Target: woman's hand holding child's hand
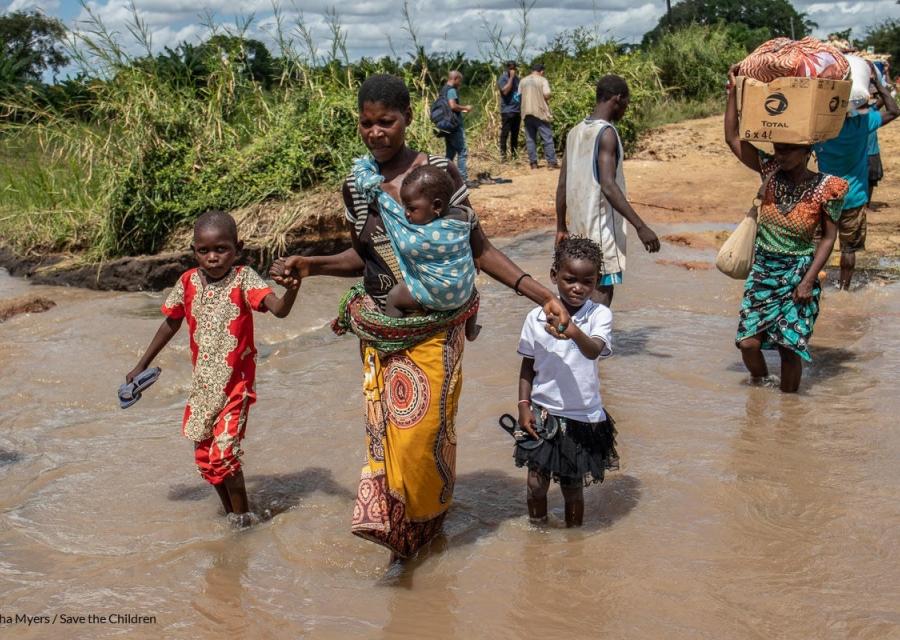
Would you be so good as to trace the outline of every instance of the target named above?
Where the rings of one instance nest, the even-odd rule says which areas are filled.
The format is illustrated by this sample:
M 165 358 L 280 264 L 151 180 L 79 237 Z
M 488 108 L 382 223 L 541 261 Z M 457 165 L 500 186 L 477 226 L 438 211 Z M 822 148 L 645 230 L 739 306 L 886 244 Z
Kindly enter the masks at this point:
M 558 339 L 564 340 L 569 338 L 564 333 L 571 323 L 571 318 L 568 312 L 559 300 L 555 296 L 544 304 L 543 308 L 547 321 L 545 328 L 551 335 Z
M 270 269 L 269 275 L 276 283 L 288 289 L 299 289 L 303 277 L 293 265 L 301 258 L 298 256 L 288 258 L 279 258 L 275 261 Z

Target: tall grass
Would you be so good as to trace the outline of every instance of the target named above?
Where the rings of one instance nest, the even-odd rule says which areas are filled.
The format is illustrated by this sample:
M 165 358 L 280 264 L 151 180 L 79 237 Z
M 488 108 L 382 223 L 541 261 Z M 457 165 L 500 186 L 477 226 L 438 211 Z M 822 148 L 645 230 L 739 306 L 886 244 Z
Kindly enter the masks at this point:
M 661 99 L 650 101 L 634 114 L 634 126 L 639 131 L 648 131 L 666 125 L 693 119 L 703 118 L 723 113 L 725 108 L 725 96 L 723 95 L 711 96 L 705 99 L 691 98 L 682 98 L 667 96 Z
M 495 65 L 451 56 L 427 56 L 416 40 L 414 22 L 407 6 L 405 16 L 414 47 L 405 64 L 394 58 L 347 63 L 346 38 L 336 13 L 332 14 L 332 51 L 321 58 L 302 18 L 289 24 L 276 6 L 274 36 L 278 74 L 262 83 L 249 72 L 246 36 L 250 20 L 231 30 L 209 23 L 217 47 L 182 47 L 185 68 L 175 73 L 151 56 L 148 29 L 135 14 L 129 30 L 148 54 L 134 57 L 85 5 L 89 17 L 72 52 L 86 74 L 90 70 L 90 90 L 79 95 L 78 104 L 54 106 L 26 94 L 0 103 L 0 139 L 8 151 L 0 153 L 0 229 L 2 241 L 19 250 L 86 250 L 92 259 L 157 252 L 174 230 L 190 223 L 199 213 L 210 208 L 233 209 L 270 200 L 280 200 L 318 185 L 336 183 L 363 149 L 356 132 L 356 95 L 360 82 L 372 72 L 400 73 L 412 91 L 414 119 L 407 133 L 411 146 L 435 152 L 443 148 L 428 119 L 429 107 L 449 69 L 464 66 L 467 77 L 465 98 L 476 106 L 465 122 L 468 141 L 474 155 L 497 156 L 496 139 L 500 124 Z M 540 57 L 553 86 L 554 129 L 559 139 L 592 109 L 596 79 L 608 72 L 623 75 L 631 85 L 633 114 L 621 127 L 627 143 L 633 142 L 655 106 L 666 103 L 668 92 L 658 74 L 662 54 L 624 53 L 584 29 L 560 35 Z M 495 57 L 517 50 L 515 43 L 496 32 Z M 522 39 L 526 38 L 531 1 L 522 0 Z M 23 156 L 12 149 L 30 143 L 34 151 Z M 203 69 L 202 77 L 192 77 L 194 67 Z
M 98 184 L 84 173 L 82 164 L 76 159 L 41 146 L 35 136 L 27 135 L 17 137 L 7 136 L 0 139 L 0 234 L 0 239 L 13 241 L 14 246 L 23 250 L 52 247 L 86 249 L 93 240 L 91 229 L 97 229 L 102 218 L 97 201 Z
M 725 76 L 730 66 L 747 55 L 744 46 L 733 39 L 725 26 L 708 26 L 693 24 L 676 31 L 668 31 L 649 49 L 648 53 L 658 68 L 661 80 L 673 97 L 704 100 L 709 97 L 722 94 Z

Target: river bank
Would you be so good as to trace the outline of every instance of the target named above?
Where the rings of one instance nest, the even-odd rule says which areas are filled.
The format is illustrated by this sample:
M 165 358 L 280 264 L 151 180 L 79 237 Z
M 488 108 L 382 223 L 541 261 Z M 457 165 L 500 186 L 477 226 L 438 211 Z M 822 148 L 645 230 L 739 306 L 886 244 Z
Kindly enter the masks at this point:
M 722 141 L 720 116 L 667 125 L 648 134 L 625 166 L 630 198 L 649 225 L 690 223 L 702 225 L 699 229 L 668 234 L 662 238 L 666 244 L 700 250 L 718 246 L 745 212 L 756 190 L 756 177 L 734 159 Z M 284 202 L 256 205 L 235 211 L 246 246 L 246 262 L 264 271 L 274 256 L 292 253 L 309 254 L 338 251 L 349 246 L 338 189 L 319 189 Z M 54 284 L 104 290 L 158 290 L 172 285 L 178 274 L 192 264 L 189 233 L 185 230 L 170 237 L 164 252 L 151 256 L 126 257 L 98 264 L 78 255 L 18 256 L 0 246 L 0 266 L 16 276 L 26 277 L 36 284 Z M 543 168 L 531 171 L 525 162 L 503 165 L 475 157 L 471 161 L 472 173 L 484 171 L 510 179 L 512 183 L 484 185 L 472 192 L 471 200 L 489 236 L 501 237 L 554 228 L 557 172 Z M 900 128 L 888 126 L 880 132 L 885 178 L 876 190 L 868 225 L 867 250 L 859 255 L 859 269 L 890 277 L 900 275 L 900 158 L 890 151 L 900 146 Z M 711 268 L 711 260 L 700 258 L 668 262 L 691 270 Z

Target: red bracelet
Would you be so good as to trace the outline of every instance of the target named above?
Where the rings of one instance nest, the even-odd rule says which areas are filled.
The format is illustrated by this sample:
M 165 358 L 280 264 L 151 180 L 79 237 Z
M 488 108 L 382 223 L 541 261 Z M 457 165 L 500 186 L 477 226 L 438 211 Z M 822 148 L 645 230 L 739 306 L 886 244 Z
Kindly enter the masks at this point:
M 530 404 L 531 401 L 529 400 L 519 400 L 517 404 L 521 404 L 523 403 Z

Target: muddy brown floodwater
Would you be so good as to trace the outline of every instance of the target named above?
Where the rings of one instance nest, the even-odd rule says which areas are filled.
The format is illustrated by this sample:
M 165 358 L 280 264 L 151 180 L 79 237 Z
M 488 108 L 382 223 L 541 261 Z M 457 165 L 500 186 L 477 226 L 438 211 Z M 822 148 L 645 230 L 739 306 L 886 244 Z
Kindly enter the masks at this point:
M 618 422 L 622 470 L 588 491 L 584 528 L 562 529 L 559 491 L 553 492 L 551 527 L 534 529 L 525 518 L 523 473 L 511 463 L 511 440 L 497 427 L 497 416 L 515 408 L 518 334 L 529 303 L 483 280 L 483 333 L 465 355 L 462 403 L 458 421 L 458 485 L 443 537 L 399 575 L 384 577 L 385 550 L 351 536 L 348 528 L 364 450 L 358 352 L 354 339 L 333 337 L 326 325 L 347 282 L 318 278 L 305 283 L 293 317 L 257 320 L 259 402 L 251 413 L 245 455 L 247 482 L 256 510 L 275 514 L 249 531 L 235 532 L 225 526 L 215 494 L 193 471 L 191 445 L 178 433 L 191 373 L 185 333 L 161 357 L 162 379 L 126 412 L 116 406 L 115 389 L 155 330 L 162 294 L 114 293 L 35 287 L 0 275 L 0 299 L 31 292 L 55 299 L 57 307 L 40 315 L 18 315 L 0 326 L 0 615 L 155 615 L 155 624 L 3 625 L 3 637 L 59 638 L 496 638 L 761 639 L 900 638 L 900 448 L 898 379 L 900 375 L 900 285 L 873 282 L 848 295 L 828 287 L 813 343 L 813 358 L 798 396 L 748 385 L 733 342 L 741 285 L 711 270 L 688 271 L 633 251 L 627 278 L 615 299 L 615 357 L 601 364 L 605 401 Z M 541 233 L 505 242 L 510 254 L 534 274 L 546 274 L 552 236 Z M 712 260 L 712 252 L 663 245 L 662 260 Z M 705 230 L 683 225 L 658 229 L 663 234 Z

